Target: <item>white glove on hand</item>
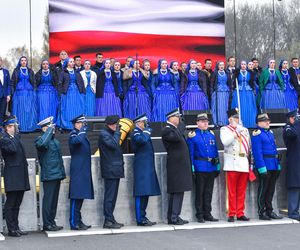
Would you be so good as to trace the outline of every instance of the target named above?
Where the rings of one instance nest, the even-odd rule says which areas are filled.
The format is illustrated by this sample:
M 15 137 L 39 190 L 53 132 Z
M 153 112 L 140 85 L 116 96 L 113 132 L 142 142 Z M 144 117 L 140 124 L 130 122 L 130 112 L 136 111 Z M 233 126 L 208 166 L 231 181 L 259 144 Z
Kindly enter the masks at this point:
M 244 127 L 242 125 L 238 124 L 236 128 L 236 130 L 239 134 L 240 133 L 244 131 Z

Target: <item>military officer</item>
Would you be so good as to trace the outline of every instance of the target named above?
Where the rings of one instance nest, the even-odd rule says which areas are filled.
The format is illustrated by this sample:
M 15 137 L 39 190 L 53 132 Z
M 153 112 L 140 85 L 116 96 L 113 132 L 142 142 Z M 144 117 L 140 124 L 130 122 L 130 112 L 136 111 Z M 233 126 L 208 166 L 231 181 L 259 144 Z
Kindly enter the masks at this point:
M 156 196 L 161 194 L 157 176 L 156 174 L 154 156 L 154 151 L 151 138 L 151 128 L 148 126 L 146 114 L 142 114 L 134 119 L 135 127 L 132 134 L 131 139 L 133 148 L 134 156 L 134 192 L 135 200 L 136 220 L 138 226 L 151 226 L 156 224 L 156 222 L 151 222 L 146 216 L 146 210 L 148 202 L 149 196 Z
M 197 115 L 197 123 L 198 129 L 188 134 L 188 140 L 187 140 L 189 148 L 192 164 L 192 168 L 196 178 L 196 195 L 195 200 L 196 216 L 199 223 L 203 223 L 206 221 L 210 221 L 214 222 L 219 220 L 211 215 L 212 208 L 211 205 L 214 183 L 214 179 L 219 175 L 220 167 L 218 154 L 218 150 L 216 144 L 216 139 L 213 131 L 208 130 L 208 126 L 209 122 L 208 117 L 206 113 L 202 113 Z
M 24 148 L 19 138 L 18 132 L 18 128 L 17 119 L 15 116 L 8 116 L 4 118 L 4 132 L 0 134 L 0 141 L 2 156 L 4 160 L 5 164 L 3 176 L 4 176 L 4 184 L 6 195 L 6 200 L 4 208 L 6 222 L 8 230 L 8 235 L 14 237 L 19 237 L 23 235 L 27 235 L 27 232 L 20 231 L 18 220 L 20 206 L 23 200 L 24 192 L 30 190 L 30 187 L 28 173 L 28 164 L 26 159 L 25 152 Z
M 166 149 L 168 155 L 167 158 L 167 191 L 169 194 L 168 219 L 168 224 L 178 225 L 182 225 L 188 223 L 188 220 L 183 220 L 180 216 L 184 194 L 185 191 L 192 191 L 192 174 L 190 156 L 188 147 L 182 130 L 179 129 L 180 125 L 180 119 L 181 115 L 178 108 L 170 112 L 166 115 L 167 119 L 167 123 L 166 127 L 162 131 L 162 140 Z
M 120 131 L 120 127 L 118 124 L 120 119 L 118 115 L 113 115 L 111 116 L 107 116 L 105 120 L 106 125 L 104 129 L 100 131 L 99 140 L 100 159 L 101 173 L 102 177 L 104 180 L 104 214 L 105 219 L 103 227 L 106 228 L 118 229 L 125 225 L 117 222 L 114 217 L 113 213 L 114 211 L 118 193 L 120 178 L 124 178 L 124 167 L 123 154 L 122 149 L 119 143 L 121 134 Z
M 267 113 L 262 113 L 257 115 L 256 121 L 258 126 L 257 130 L 253 131 L 252 142 L 252 148 L 254 160 L 255 167 L 259 175 L 258 200 L 258 211 L 259 219 L 261 220 L 282 219 L 282 217 L 278 215 L 273 211 L 272 202 L 273 197 L 275 190 L 275 185 L 281 169 L 280 164 L 279 157 L 273 133 L 270 129 L 270 120 Z
M 65 179 L 65 171 L 62 157 L 61 148 L 60 142 L 54 137 L 55 129 L 55 124 L 53 124 L 53 118 L 52 116 L 45 119 L 38 123 L 38 126 L 41 126 L 42 134 L 35 140 L 35 144 L 37 151 L 38 155 L 39 163 L 41 167 L 41 173 L 40 177 L 43 184 L 43 201 L 42 210 L 43 226 L 43 230 L 48 231 L 58 231 L 64 228 L 61 226 L 57 226 L 55 220 L 57 208 L 61 180 Z
M 237 220 L 244 221 L 249 221 L 249 219 L 244 215 L 246 190 L 249 176 L 249 163 L 248 159 L 250 152 L 250 138 L 248 130 L 239 123 L 239 116 L 238 109 L 232 109 L 228 111 L 229 125 L 221 127 L 220 134 L 221 141 L 224 146 L 224 165 L 223 169 L 226 173 L 226 181 L 228 193 L 228 222 L 234 222 L 236 215 Z
M 91 153 L 90 144 L 86 134 L 87 128 L 85 116 L 82 115 L 75 117 L 72 121 L 74 128 L 70 133 L 69 140 L 69 145 L 71 157 L 70 172 L 70 189 L 69 193 L 70 199 L 70 226 L 71 230 L 86 230 L 92 226 L 86 225 L 82 222 L 81 209 L 84 199 L 94 199 L 94 194 L 92 178 L 91 169 Z
M 298 111 L 294 110 L 287 114 L 287 123 L 283 130 L 283 137 L 285 144 L 287 148 L 287 158 L 286 156 L 287 164 L 287 170 L 286 181 L 288 200 L 288 217 L 300 221 L 299 207 L 300 201 L 300 153 L 299 155 L 300 149 L 300 123 Z

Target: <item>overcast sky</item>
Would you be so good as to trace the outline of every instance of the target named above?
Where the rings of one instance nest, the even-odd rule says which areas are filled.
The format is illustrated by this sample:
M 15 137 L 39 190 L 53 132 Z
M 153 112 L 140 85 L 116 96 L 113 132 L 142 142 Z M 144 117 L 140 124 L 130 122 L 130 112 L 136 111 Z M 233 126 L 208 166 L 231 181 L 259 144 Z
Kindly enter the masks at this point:
M 0 54 L 1 56 L 5 56 L 7 52 L 10 48 L 17 47 L 21 46 L 25 44 L 29 47 L 30 37 L 30 32 L 29 4 L 29 0 L 1 0 L 0 17 L 1 31 Z M 32 44 L 34 48 L 41 49 L 42 45 L 42 33 L 44 29 L 44 18 L 46 11 L 48 8 L 48 0 L 31 0 L 32 12 Z

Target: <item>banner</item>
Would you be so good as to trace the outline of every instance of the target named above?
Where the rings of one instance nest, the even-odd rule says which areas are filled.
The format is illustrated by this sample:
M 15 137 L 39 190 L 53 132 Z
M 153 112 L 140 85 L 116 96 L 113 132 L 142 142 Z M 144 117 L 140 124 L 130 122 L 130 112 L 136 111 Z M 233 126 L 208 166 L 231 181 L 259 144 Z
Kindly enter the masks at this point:
M 114 1 L 92 0 L 49 0 L 50 59 L 52 63 L 59 60 L 58 55 L 61 50 L 66 50 L 70 56 L 79 55 L 84 59 L 94 60 L 97 52 L 102 52 L 105 58 L 115 58 L 123 63 L 126 57 L 138 54 L 140 59 L 148 58 L 154 65 L 161 57 L 170 60 L 187 61 L 192 58 L 203 63 L 205 58 L 211 58 L 214 62 L 220 59 L 224 59 L 225 51 L 224 1 L 208 0 L 150 0 L 124 0 Z

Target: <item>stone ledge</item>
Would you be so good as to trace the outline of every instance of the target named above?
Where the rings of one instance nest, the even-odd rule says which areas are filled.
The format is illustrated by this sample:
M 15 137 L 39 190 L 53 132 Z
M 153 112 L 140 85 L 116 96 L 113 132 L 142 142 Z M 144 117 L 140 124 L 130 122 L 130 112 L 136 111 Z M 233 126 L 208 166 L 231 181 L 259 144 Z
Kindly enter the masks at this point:
M 5 239 L 4 235 L 1 233 L 0 234 L 0 241 L 4 241 Z

